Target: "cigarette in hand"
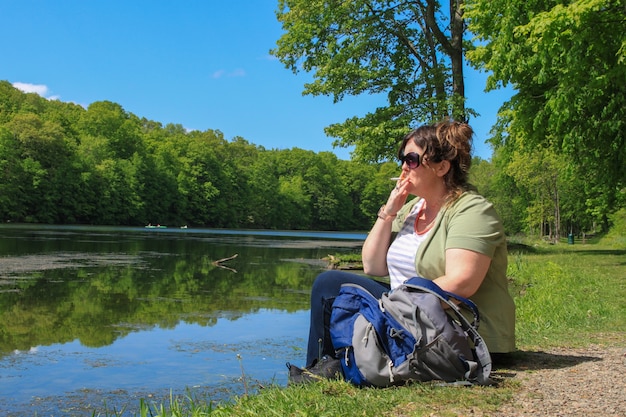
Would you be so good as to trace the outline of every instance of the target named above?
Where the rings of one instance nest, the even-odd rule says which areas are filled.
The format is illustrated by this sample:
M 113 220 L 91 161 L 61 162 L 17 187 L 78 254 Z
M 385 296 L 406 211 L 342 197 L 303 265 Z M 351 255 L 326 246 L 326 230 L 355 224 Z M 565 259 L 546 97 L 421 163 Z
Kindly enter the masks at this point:
M 392 181 L 397 181 L 401 180 L 401 177 L 393 177 L 389 179 Z

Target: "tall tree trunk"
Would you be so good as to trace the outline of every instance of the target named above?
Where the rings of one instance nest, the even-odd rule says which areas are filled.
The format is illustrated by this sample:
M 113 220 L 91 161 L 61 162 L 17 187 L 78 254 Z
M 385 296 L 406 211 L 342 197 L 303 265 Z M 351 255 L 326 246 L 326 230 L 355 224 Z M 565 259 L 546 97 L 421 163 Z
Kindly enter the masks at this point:
M 463 0 L 450 0 L 451 37 L 451 45 L 449 53 L 451 58 L 453 88 L 454 102 L 453 115 L 454 119 L 461 121 L 467 121 L 467 116 L 465 113 L 465 98 L 464 83 L 463 60 L 463 38 L 465 27 L 463 16 Z
M 555 181 L 555 239 L 557 242 L 560 238 L 561 236 L 560 221 L 561 223 L 560 212 L 560 205 L 559 192 Z
M 454 119 L 461 121 L 467 121 L 467 116 L 465 113 L 465 103 L 463 65 L 463 38 L 465 27 L 463 16 L 463 0 L 450 0 L 449 6 L 450 24 L 450 29 L 451 35 L 449 39 L 439 26 L 435 14 L 438 2 L 434 0 L 428 0 L 425 14 L 425 23 L 435 36 L 445 52 L 451 59 L 453 90 L 452 92 L 453 96 L 451 113 Z

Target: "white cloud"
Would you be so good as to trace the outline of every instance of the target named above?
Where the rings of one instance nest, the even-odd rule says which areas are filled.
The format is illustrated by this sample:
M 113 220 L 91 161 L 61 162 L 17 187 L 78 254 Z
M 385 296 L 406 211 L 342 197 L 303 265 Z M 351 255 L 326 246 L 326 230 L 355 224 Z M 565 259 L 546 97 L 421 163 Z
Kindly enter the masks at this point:
M 246 74 L 245 70 L 240 68 L 237 68 L 229 74 L 229 77 L 244 77 Z
M 12 85 L 16 88 L 24 92 L 29 93 L 36 93 L 42 96 L 42 97 L 46 95 L 48 91 L 48 87 L 46 85 L 17 82 L 14 82 Z
M 217 79 L 222 77 L 225 73 L 225 71 L 223 70 L 217 70 L 219 71 L 215 71 L 212 75 L 212 79 L 213 78 Z
M 26 93 L 35 93 L 49 100 L 59 100 L 60 96 L 56 95 L 48 96 L 49 90 L 46 85 L 17 82 L 14 82 L 12 85 L 16 88 Z
M 216 71 L 212 74 L 212 78 L 217 79 L 224 77 L 242 77 L 246 76 L 246 73 L 244 69 L 238 68 L 234 70 L 229 72 L 225 70 L 221 69 Z

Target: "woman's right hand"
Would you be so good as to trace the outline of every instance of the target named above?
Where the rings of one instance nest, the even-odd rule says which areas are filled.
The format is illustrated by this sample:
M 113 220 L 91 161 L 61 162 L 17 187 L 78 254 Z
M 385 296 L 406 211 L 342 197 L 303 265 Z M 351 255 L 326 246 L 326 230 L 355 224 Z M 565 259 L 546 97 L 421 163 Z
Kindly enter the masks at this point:
M 402 176 L 390 194 L 388 198 L 387 202 L 383 208 L 384 213 L 377 218 L 364 243 L 362 249 L 362 257 L 363 267 L 365 274 L 375 276 L 384 276 L 388 275 L 388 271 L 386 259 L 388 249 L 391 242 L 391 230 L 393 221 L 399 210 L 405 203 L 409 194 L 408 189 L 409 181 L 404 178 L 404 171 Z
M 409 194 L 408 187 L 410 183 L 409 179 L 405 177 L 405 173 L 403 171 L 396 185 L 392 190 L 385 205 L 385 212 L 390 216 L 395 216 L 402 207 L 405 204 Z

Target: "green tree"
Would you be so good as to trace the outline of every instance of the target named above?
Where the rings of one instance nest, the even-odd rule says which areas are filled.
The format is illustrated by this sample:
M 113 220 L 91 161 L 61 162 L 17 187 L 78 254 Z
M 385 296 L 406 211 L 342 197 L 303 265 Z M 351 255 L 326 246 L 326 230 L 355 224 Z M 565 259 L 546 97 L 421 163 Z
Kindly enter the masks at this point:
M 310 163 L 304 175 L 307 185 L 307 194 L 310 195 L 311 203 L 312 221 L 310 228 L 318 230 L 338 230 L 343 229 L 351 223 L 350 218 L 353 211 L 352 201 L 349 197 L 348 188 L 342 180 L 338 169 L 339 161 L 335 154 L 328 152 L 314 153 L 308 152 Z
M 5 221 L 23 221 L 26 214 L 27 208 L 24 201 L 24 191 L 27 191 L 30 186 L 29 181 L 27 181 L 21 157 L 19 142 L 16 136 L 4 127 L 0 127 L 0 220 Z
M 14 115 L 19 111 L 25 99 L 25 94 L 15 88 L 8 81 L 0 81 L 0 124 L 3 124 L 11 120 Z
M 495 173 L 495 165 L 489 161 L 483 159 L 479 157 L 472 157 L 471 168 L 469 175 L 469 182 L 476 187 L 481 194 L 487 197 L 493 193 L 493 180 Z
M 302 230 L 303 229 L 310 229 L 312 222 L 311 197 L 307 191 L 307 184 L 303 177 L 298 173 L 293 175 L 284 175 L 280 177 L 277 192 L 278 201 L 280 201 L 280 206 L 281 216 L 278 223 L 272 225 L 273 228 L 290 229 Z
M 159 123 L 142 118 L 142 131 L 148 154 L 152 158 L 148 162 L 148 168 L 144 176 L 145 188 L 146 209 L 144 223 L 165 221 L 193 225 L 187 211 L 187 200 L 182 197 L 178 186 L 179 176 L 183 160 L 180 156 L 186 152 L 187 142 L 187 133 L 182 125 L 169 124 L 164 127 Z
M 376 171 L 363 183 L 363 194 L 361 208 L 367 220 L 368 228 L 371 227 L 382 204 L 386 203 L 390 193 L 396 183 L 390 180 L 390 178 L 399 176 L 400 169 L 397 162 L 385 162 L 376 167 Z
M 194 131 L 187 136 L 187 146 L 180 154 L 180 170 L 178 174 L 178 193 L 184 201 L 185 207 L 184 211 L 188 217 L 188 221 L 194 224 L 201 224 L 216 227 L 221 227 L 224 213 L 219 213 L 215 208 L 215 202 L 220 196 L 219 182 L 221 163 L 215 148 L 220 145 L 221 138 L 211 137 L 210 132 L 206 134 Z
M 313 152 L 297 148 L 273 151 L 277 153 L 275 160 L 276 168 L 275 174 L 278 179 L 278 187 L 275 191 L 275 203 L 279 212 L 277 223 L 272 224 L 272 228 L 303 229 L 312 229 L 316 219 L 314 208 L 316 201 L 316 192 L 317 186 L 311 180 L 318 172 Z
M 143 145 L 140 133 L 141 129 L 141 122 L 137 117 L 127 112 L 118 104 L 108 101 L 94 102 L 89 106 L 87 111 L 82 116 L 79 125 L 83 133 L 91 136 L 106 138 L 109 150 L 113 153 L 115 157 L 125 159 L 131 159 L 136 151 L 141 151 Z
M 375 94 L 387 94 L 388 106 L 379 108 L 363 117 L 354 117 L 326 128 L 326 133 L 337 138 L 335 145 L 346 147 L 355 145 L 354 158 L 366 161 L 378 161 L 394 156 L 398 142 L 412 124 L 438 120 L 450 116 L 462 121 L 474 113 L 465 107 L 463 68 L 464 34 L 463 1 L 450 1 L 447 11 L 435 0 L 392 1 L 384 0 L 359 0 L 351 1 L 329 0 L 279 0 L 277 16 L 285 31 L 272 52 L 289 69 L 296 73 L 302 70 L 313 73 L 313 81 L 305 85 L 304 94 L 332 96 L 335 102 L 341 101 L 346 95 Z
M 351 212 L 349 218 L 345 220 L 344 226 L 345 230 L 366 230 L 370 228 L 376 215 L 378 209 L 388 196 L 390 183 L 389 178 L 396 175 L 398 169 L 396 164 L 386 163 L 394 166 L 396 172 L 387 176 L 385 172 L 381 170 L 379 164 L 368 164 L 355 161 L 340 161 L 338 168 L 339 174 L 339 180 L 347 189 L 348 196 L 351 201 Z M 380 181 L 374 180 L 379 178 L 383 179 Z
M 516 181 L 519 186 L 523 186 L 534 198 L 529 203 L 527 209 L 528 218 L 527 223 L 531 229 L 539 236 L 548 236 L 556 242 L 561 236 L 560 228 L 561 222 L 561 187 L 564 169 L 564 165 L 555 154 L 547 150 L 537 150 L 525 153 L 517 152 L 508 166 L 507 171 Z
M 222 218 L 220 227 L 237 228 L 249 224 L 248 213 L 250 194 L 255 192 L 248 187 L 249 168 L 257 158 L 257 148 L 239 136 L 230 141 L 223 140 L 222 145 L 216 148 L 217 155 L 222 164 L 219 173 L 220 198 L 216 203 L 216 210 Z M 223 139 L 223 134 L 219 131 L 215 133 Z
M 249 197 L 249 205 L 247 209 L 247 223 L 250 227 L 271 228 L 278 223 L 280 216 L 279 212 L 281 203 L 278 199 L 277 191 L 279 187 L 279 178 L 277 170 L 277 153 L 275 152 L 262 149 L 253 164 L 249 167 L 248 186 L 252 191 Z
M 67 212 L 72 203 L 73 192 L 66 195 L 61 191 L 70 187 L 74 184 L 73 180 L 71 163 L 74 150 L 71 142 L 66 141 L 64 129 L 56 122 L 46 120 L 38 114 L 33 112 L 20 112 L 4 125 L 16 139 L 14 143 L 18 150 L 18 156 L 22 166 L 21 173 L 25 176 L 20 182 L 22 186 L 20 194 L 13 196 L 23 202 L 26 209 L 24 214 L 29 221 L 52 223 L 59 221 L 61 211 Z
M 467 55 L 473 63 L 493 72 L 488 81 L 488 89 L 511 84 L 517 92 L 501 111 L 507 122 L 498 124 L 500 130 L 494 137 L 494 146 L 511 148 L 505 154 L 512 155 L 518 150 L 534 148 L 548 149 L 568 163 L 570 172 L 585 173 L 587 180 L 579 190 L 587 206 L 587 214 L 607 225 L 607 214 L 619 208 L 626 177 L 626 52 L 626 11 L 623 0 L 532 1 L 468 0 L 465 15 L 469 22 L 469 28 L 476 36 L 481 45 Z

